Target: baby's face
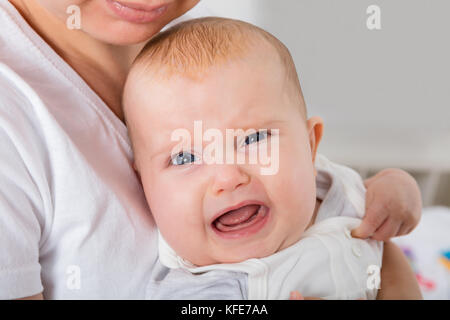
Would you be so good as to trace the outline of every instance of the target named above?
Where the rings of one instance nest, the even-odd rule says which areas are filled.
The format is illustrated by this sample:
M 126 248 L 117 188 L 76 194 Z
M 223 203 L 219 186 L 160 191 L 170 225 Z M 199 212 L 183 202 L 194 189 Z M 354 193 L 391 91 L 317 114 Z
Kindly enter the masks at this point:
M 315 175 L 311 139 L 314 140 L 313 120 L 305 121 L 297 102 L 285 88 L 287 79 L 283 67 L 274 59 L 253 58 L 211 69 L 200 81 L 176 75 L 168 80 L 133 79 L 126 88 L 127 120 L 131 128 L 137 168 L 141 178 L 147 200 L 162 235 L 173 249 L 183 258 L 199 266 L 208 264 L 236 262 L 270 255 L 295 243 L 310 223 L 316 203 L 315 188 Z M 227 129 L 255 129 L 259 134 L 239 135 L 231 145 L 224 142 L 223 153 L 248 154 L 259 147 L 268 146 L 268 152 L 272 159 L 279 157 L 278 171 L 262 176 L 261 169 L 267 165 L 247 161 L 243 164 L 200 161 L 212 139 L 194 146 L 194 121 L 201 121 L 203 133 L 209 129 L 220 131 L 225 139 Z M 188 130 L 192 138 L 192 144 L 172 140 L 172 134 L 178 129 Z

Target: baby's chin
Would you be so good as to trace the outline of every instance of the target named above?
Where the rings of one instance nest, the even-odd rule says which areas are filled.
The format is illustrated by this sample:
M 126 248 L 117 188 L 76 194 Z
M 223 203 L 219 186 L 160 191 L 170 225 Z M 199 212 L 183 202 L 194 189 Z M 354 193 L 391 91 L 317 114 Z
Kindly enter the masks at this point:
M 203 266 L 217 264 L 226 264 L 237 263 L 252 259 L 259 259 L 267 257 L 288 248 L 298 242 L 307 228 L 314 222 L 316 212 L 305 212 L 301 214 L 289 216 L 295 219 L 269 219 L 267 226 L 257 233 L 249 237 L 245 237 L 223 241 L 212 240 L 208 245 L 204 245 L 205 250 L 201 253 L 197 251 L 190 251 L 186 256 L 186 260 L 197 266 Z M 276 216 L 276 211 L 272 213 Z M 293 217 L 297 216 L 297 220 Z
M 220 264 L 233 264 L 242 262 L 251 259 L 256 259 L 263 258 L 269 256 L 276 252 L 271 252 L 273 253 L 250 254 L 243 255 L 238 257 L 231 257 L 227 256 L 221 257 L 206 257 L 199 260 L 193 259 L 192 260 L 186 259 L 188 261 L 198 267 Z
M 232 248 L 216 249 L 215 252 L 217 253 L 212 256 L 206 256 L 200 257 L 198 256 L 185 259 L 198 267 L 219 264 L 230 264 L 239 263 L 251 259 L 259 259 L 267 257 L 287 248 L 299 241 L 302 233 L 300 234 L 284 239 L 276 244 L 272 244 L 269 246 L 263 243 L 252 247 L 244 248 L 241 247 L 237 248 Z

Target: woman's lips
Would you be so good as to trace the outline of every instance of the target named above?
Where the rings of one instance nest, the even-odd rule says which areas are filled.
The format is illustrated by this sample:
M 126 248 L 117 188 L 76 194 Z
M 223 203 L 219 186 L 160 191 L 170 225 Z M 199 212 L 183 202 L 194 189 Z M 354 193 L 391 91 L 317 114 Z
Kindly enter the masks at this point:
M 246 204 L 228 211 L 217 217 L 211 224 L 212 228 L 219 237 L 227 239 L 235 239 L 245 237 L 259 232 L 265 225 L 268 219 L 270 210 L 267 206 L 259 204 Z
M 156 6 L 150 6 L 142 4 L 136 3 L 129 3 L 112 0 L 106 0 L 107 4 L 114 13 L 122 19 L 134 23 L 148 23 L 153 21 L 160 17 L 166 10 L 169 4 L 164 4 Z

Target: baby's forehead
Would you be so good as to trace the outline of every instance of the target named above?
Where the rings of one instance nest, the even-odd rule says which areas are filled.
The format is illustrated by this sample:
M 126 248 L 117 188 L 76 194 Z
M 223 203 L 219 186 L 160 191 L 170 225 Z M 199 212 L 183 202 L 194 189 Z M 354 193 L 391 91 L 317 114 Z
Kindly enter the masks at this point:
M 254 71 L 256 66 L 244 67 L 247 62 L 242 60 L 240 64 L 234 63 L 215 67 L 215 71 L 205 75 L 201 78 L 193 79 L 185 75 L 175 75 L 165 78 L 155 76 L 151 70 L 137 70 L 132 78 L 127 83 L 125 94 L 125 112 L 128 125 L 133 127 L 133 131 L 139 131 L 146 136 L 145 140 L 157 140 L 163 144 L 167 143 L 175 130 L 184 129 L 194 133 L 194 123 L 200 121 L 204 129 L 213 128 L 218 129 L 224 132 L 228 129 L 264 129 L 278 121 L 287 120 L 282 113 L 287 104 L 295 104 L 287 94 L 283 94 L 283 85 L 270 69 L 265 71 L 266 82 L 262 77 L 254 77 L 243 69 Z M 258 63 L 258 67 L 265 69 L 267 65 Z M 279 71 L 279 77 L 283 77 L 283 71 Z M 273 68 L 281 69 L 276 64 Z M 223 87 L 219 82 L 224 81 Z
M 214 105 L 204 105 L 183 103 L 185 98 L 191 93 L 193 87 L 188 88 L 182 85 L 184 81 L 197 84 L 194 88 L 199 88 L 197 96 L 205 96 L 213 100 L 229 100 L 234 97 L 236 92 L 244 90 L 250 92 L 249 99 L 263 106 L 265 101 L 257 101 L 276 89 L 276 98 L 290 96 L 306 116 L 305 108 L 300 86 L 295 84 L 289 76 L 274 51 L 265 51 L 263 55 L 254 49 L 251 54 L 241 58 L 221 62 L 204 69 L 185 72 L 174 71 L 163 64 L 154 64 L 150 67 L 143 64 L 136 65 L 131 72 L 124 90 L 124 110 L 129 109 L 131 104 L 125 101 L 134 99 L 134 104 L 152 105 L 156 112 L 164 113 L 172 108 L 172 114 L 166 115 L 171 117 L 205 111 L 208 112 Z M 169 104 L 151 104 L 155 97 L 164 94 L 171 97 L 171 102 L 182 102 L 174 107 Z M 217 82 L 235 83 L 240 87 L 232 88 L 222 87 L 218 94 L 209 89 Z M 233 111 L 232 107 L 240 107 L 239 101 L 224 107 L 227 112 Z M 252 72 L 252 77 L 246 77 L 246 82 L 242 81 L 244 70 Z M 275 108 L 280 102 L 273 99 L 272 103 Z M 268 84 L 263 88 L 258 84 L 264 81 Z M 209 76 L 216 73 L 216 77 Z
M 200 76 L 194 77 L 184 74 L 174 74 L 167 76 L 154 74 L 152 70 L 137 70 L 127 83 L 124 95 L 125 109 L 140 111 L 144 108 L 147 113 L 156 114 L 158 120 L 164 122 L 173 118 L 194 119 L 212 118 L 222 122 L 229 119 L 236 120 L 246 117 L 266 119 L 272 112 L 281 111 L 272 109 L 280 109 L 282 105 L 289 102 L 281 101 L 286 99 L 287 94 L 284 83 L 286 78 L 283 70 L 278 65 L 271 62 L 263 63 L 254 59 L 249 62 L 244 59 L 238 62 L 233 61 L 223 65 L 211 67 Z
M 166 143 L 171 139 L 171 135 L 177 130 L 186 130 L 193 134 L 196 128 L 201 130 L 216 129 L 223 133 L 227 130 L 238 129 L 246 130 L 250 128 L 260 129 L 274 121 L 282 118 L 281 108 L 282 104 L 277 95 L 272 94 L 270 98 L 254 94 L 250 89 L 245 87 L 234 80 L 228 81 L 222 86 L 214 82 L 222 74 L 218 71 L 217 76 L 199 82 L 180 77 L 174 78 L 164 81 L 152 81 L 148 82 L 138 79 L 127 92 L 126 116 L 128 126 L 147 139 L 156 140 L 162 143 Z M 225 87 L 228 84 L 235 87 Z

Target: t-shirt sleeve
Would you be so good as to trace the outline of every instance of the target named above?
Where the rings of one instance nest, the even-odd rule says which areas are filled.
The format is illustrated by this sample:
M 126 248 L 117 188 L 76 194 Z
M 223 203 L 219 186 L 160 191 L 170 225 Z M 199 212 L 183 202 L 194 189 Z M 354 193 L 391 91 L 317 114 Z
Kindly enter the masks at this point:
M 21 95 L 14 97 L 12 92 L 5 92 L 6 88 L 0 83 L 0 112 L 0 299 L 14 299 L 34 295 L 43 291 L 40 274 L 39 253 L 39 247 L 43 223 L 43 210 L 42 200 L 37 183 L 28 164 L 39 159 L 33 159 L 33 154 L 30 150 L 36 147 L 33 142 L 34 137 L 26 120 L 20 116 L 19 109 L 16 104 L 19 99 L 13 99 Z M 30 140 L 26 142 L 27 136 Z

